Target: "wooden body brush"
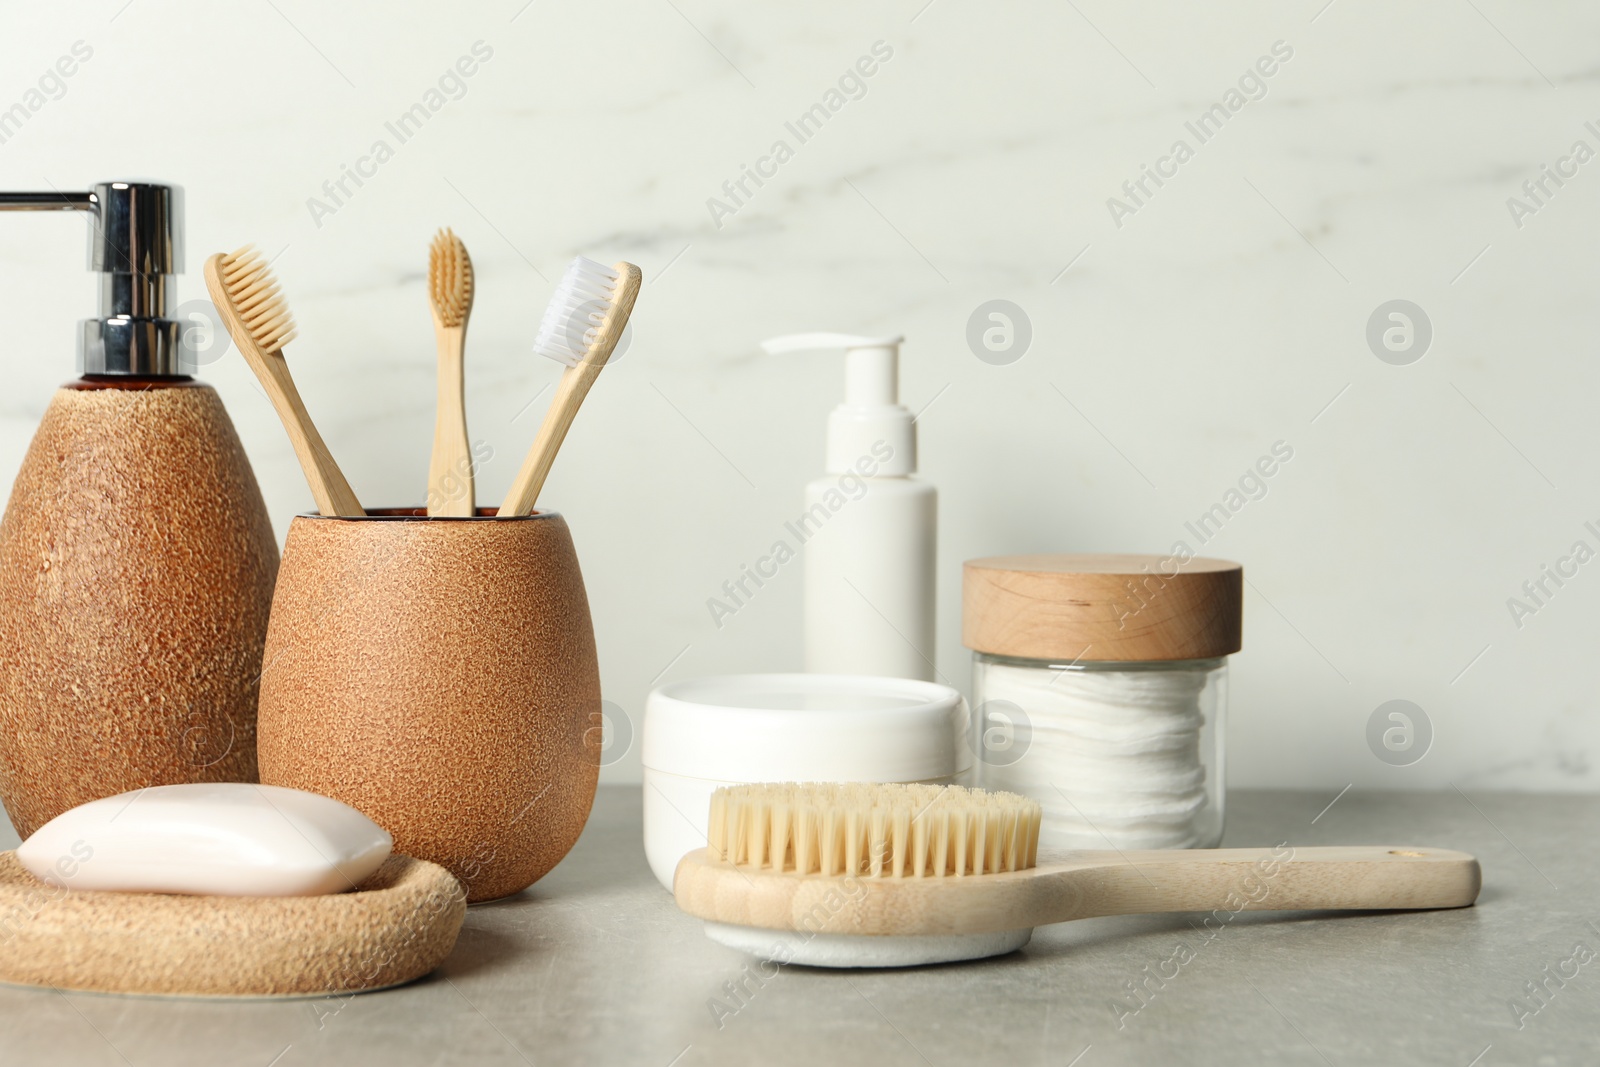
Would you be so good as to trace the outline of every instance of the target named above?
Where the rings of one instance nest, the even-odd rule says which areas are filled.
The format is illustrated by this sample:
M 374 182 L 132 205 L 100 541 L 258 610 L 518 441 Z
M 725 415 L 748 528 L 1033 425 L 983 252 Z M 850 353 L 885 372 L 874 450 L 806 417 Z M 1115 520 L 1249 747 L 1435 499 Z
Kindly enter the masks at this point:
M 438 392 L 435 434 L 431 456 L 426 500 L 428 515 L 467 517 L 475 515 L 475 479 L 464 408 L 464 341 L 474 295 L 474 268 L 463 241 L 447 229 L 437 232 L 430 248 L 428 290 L 438 349 Z
M 632 263 L 618 262 L 613 269 L 579 256 L 571 264 L 546 310 L 535 344 L 535 352 L 568 365 L 528 455 L 497 514 L 505 517 L 530 514 L 558 451 L 585 396 L 614 351 L 631 314 L 641 284 L 641 271 Z
M 282 350 L 296 333 L 291 313 L 266 262 L 256 249 L 248 246 L 233 253 L 212 255 L 205 265 L 207 287 L 233 341 L 244 355 L 278 413 L 302 467 L 320 512 L 324 515 L 359 516 L 365 513 L 316 429 L 296 389 Z
M 1479 864 L 1468 854 L 1438 849 L 1384 846 L 1146 851 L 1065 852 L 1044 866 L 1035 866 L 1040 815 L 1037 802 L 1012 794 L 923 785 L 752 785 L 719 789 L 712 799 L 707 848 L 687 854 L 676 869 L 675 895 L 679 908 L 706 921 L 711 939 L 767 958 L 828 967 L 887 967 L 981 958 L 1021 948 L 1038 925 L 1099 916 L 1164 912 L 1322 909 L 1434 909 L 1473 904 L 1481 884 Z

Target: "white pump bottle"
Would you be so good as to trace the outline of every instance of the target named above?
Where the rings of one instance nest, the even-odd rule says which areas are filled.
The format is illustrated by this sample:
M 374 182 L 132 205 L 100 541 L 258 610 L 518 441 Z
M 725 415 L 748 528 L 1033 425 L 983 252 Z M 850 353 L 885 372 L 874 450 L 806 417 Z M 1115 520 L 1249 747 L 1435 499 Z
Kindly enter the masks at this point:
M 761 346 L 770 354 L 839 349 L 846 353 L 845 400 L 831 412 L 827 427 L 826 474 L 805 486 L 805 512 L 787 526 L 804 554 L 805 665 L 808 672 L 863 674 L 932 680 L 935 672 L 935 563 L 937 496 L 934 486 L 912 477 L 917 465 L 915 416 L 898 401 L 898 357 L 902 336 L 876 338 L 815 332 L 774 338 Z

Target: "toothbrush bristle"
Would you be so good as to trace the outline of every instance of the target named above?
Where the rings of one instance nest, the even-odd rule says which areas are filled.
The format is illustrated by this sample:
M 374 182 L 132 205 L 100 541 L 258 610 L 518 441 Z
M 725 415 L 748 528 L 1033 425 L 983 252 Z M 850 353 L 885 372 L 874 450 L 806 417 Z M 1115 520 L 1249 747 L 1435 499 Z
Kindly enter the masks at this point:
M 430 247 L 428 287 L 431 304 L 442 325 L 446 327 L 458 327 L 464 323 L 471 311 L 474 294 L 474 276 L 472 262 L 463 241 L 447 228 L 437 232 Z
M 922 784 L 804 784 L 782 783 L 722 787 L 713 794 L 709 811 L 708 848 L 713 859 L 748 868 L 807 875 L 918 878 L 992 874 L 1035 867 L 1042 812 L 1037 801 L 1012 793 Z
M 536 353 L 572 367 L 580 362 L 598 338 L 599 329 L 615 298 L 620 275 L 614 269 L 579 255 L 569 266 L 549 303 L 534 343 Z
M 234 309 L 255 342 L 262 350 L 270 353 L 279 351 L 296 336 L 296 328 L 291 313 L 266 260 L 254 247 L 248 245 L 232 253 L 222 256 L 219 264 L 221 278 Z

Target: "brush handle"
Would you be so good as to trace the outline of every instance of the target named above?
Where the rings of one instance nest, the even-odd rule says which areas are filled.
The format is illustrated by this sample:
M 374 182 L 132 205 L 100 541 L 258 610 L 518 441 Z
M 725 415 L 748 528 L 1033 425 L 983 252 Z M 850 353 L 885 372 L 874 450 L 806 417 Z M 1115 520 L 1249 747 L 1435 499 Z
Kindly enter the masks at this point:
M 430 462 L 426 511 L 431 516 L 471 517 L 475 512 L 475 478 L 466 423 L 463 364 L 466 326 L 446 327 L 435 323 L 438 351 L 438 390 L 435 432 Z
M 614 350 L 631 314 L 641 284 L 641 273 L 637 266 L 623 262 L 615 265 L 620 276 L 616 297 L 601 324 L 596 339 L 580 362 L 570 367 L 563 373 L 554 398 L 527 456 L 498 512 L 500 516 L 526 515 L 531 512 L 563 441 L 584 399 Z
M 1374 846 L 1296 847 L 1284 845 L 1269 849 L 1157 850 L 1150 851 L 1073 853 L 1069 860 L 1036 869 L 1035 925 L 1083 917 L 1164 912 L 1329 909 L 1423 909 L 1461 907 L 1474 902 L 1482 882 L 1478 862 L 1467 853 L 1429 848 Z
M 705 920 L 774 929 L 878 935 L 926 935 L 998 932 L 1099 916 L 1169 912 L 1235 912 L 1247 910 L 1455 908 L 1473 903 L 1481 885 L 1481 871 L 1472 855 L 1448 850 L 1394 846 L 1293 848 L 1287 845 L 1276 848 L 1065 853 L 1059 862 L 1011 873 L 931 878 L 820 877 L 746 870 L 710 859 L 704 849 L 689 854 L 679 863 L 674 890 L 680 908 Z

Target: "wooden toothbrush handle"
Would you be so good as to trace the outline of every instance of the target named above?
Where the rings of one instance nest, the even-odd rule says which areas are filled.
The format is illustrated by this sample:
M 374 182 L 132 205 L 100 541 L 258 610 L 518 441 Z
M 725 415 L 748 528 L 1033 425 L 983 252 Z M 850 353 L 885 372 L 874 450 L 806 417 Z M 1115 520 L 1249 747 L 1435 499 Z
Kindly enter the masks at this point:
M 1038 868 L 1039 876 L 1053 887 L 1031 925 L 1092 916 L 1170 912 L 1223 912 L 1312 909 L 1424 909 L 1460 907 L 1474 903 L 1481 885 L 1481 871 L 1474 856 L 1444 849 L 1400 846 L 1293 847 L 1285 844 L 1272 848 L 1071 853 L 1068 862 Z
M 464 379 L 463 366 L 465 327 L 437 327 L 438 355 L 437 405 L 435 433 L 431 455 L 426 503 L 429 515 L 469 517 L 475 513 L 475 480 L 464 405 Z
M 304 406 L 281 354 L 269 354 L 250 361 L 278 413 L 300 463 L 319 510 L 324 516 L 362 516 L 365 512 L 324 442 Z
M 554 397 L 533 443 L 498 512 L 500 516 L 525 515 L 531 513 L 561 445 L 587 393 L 603 368 L 603 364 L 592 364 L 586 360 L 563 372 Z
M 584 398 L 612 354 L 630 317 L 641 283 L 641 272 L 637 266 L 624 262 L 616 265 L 620 275 L 616 299 L 601 325 L 598 336 L 583 359 L 563 373 L 555 395 L 533 443 L 498 512 L 500 516 L 526 515 L 532 511 L 557 454 Z

